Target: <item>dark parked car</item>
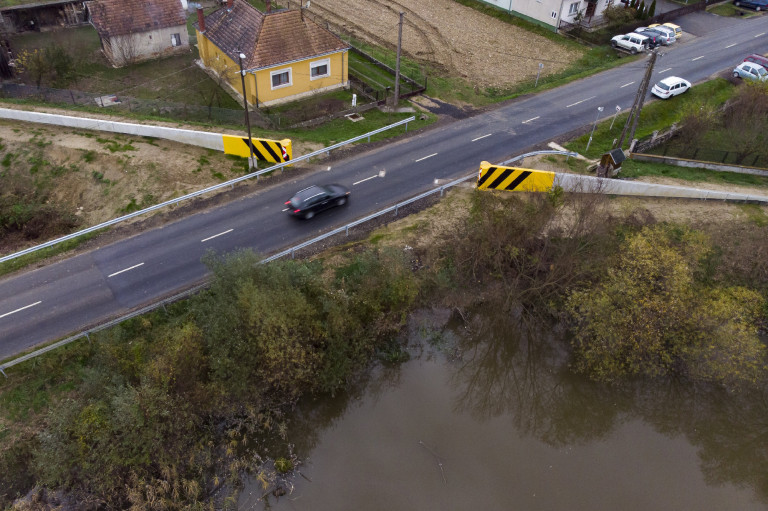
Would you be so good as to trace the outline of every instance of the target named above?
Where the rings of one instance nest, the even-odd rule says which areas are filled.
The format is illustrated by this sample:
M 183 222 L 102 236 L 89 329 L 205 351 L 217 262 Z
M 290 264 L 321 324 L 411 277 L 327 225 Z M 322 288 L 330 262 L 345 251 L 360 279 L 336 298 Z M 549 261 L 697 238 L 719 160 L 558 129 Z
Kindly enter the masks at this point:
M 297 192 L 290 200 L 285 202 L 288 212 L 294 216 L 309 219 L 319 212 L 334 206 L 341 206 L 347 203 L 350 192 L 346 187 L 338 184 L 328 184 L 322 186 L 314 185 Z
M 752 8 L 759 12 L 759 11 L 768 9 L 768 0 L 734 0 L 734 5 L 737 7 L 747 7 Z
M 637 30 L 636 28 L 635 32 L 648 38 L 648 44 L 651 49 L 655 48 L 663 44 L 663 33 L 650 29 Z
M 768 69 L 768 57 L 762 55 L 756 54 L 751 54 L 743 59 L 743 62 L 749 62 L 753 63 L 758 64 Z

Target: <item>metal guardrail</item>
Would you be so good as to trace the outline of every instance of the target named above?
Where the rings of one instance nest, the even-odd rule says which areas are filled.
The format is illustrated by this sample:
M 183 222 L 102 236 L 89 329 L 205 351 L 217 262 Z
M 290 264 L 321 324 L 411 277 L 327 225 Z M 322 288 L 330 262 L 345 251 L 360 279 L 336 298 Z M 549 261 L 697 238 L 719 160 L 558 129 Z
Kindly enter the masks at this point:
M 208 286 L 210 280 L 206 279 L 203 283 L 153 304 L 131 312 L 88 330 L 83 331 L 45 347 L 0 365 L 0 373 L 7 377 L 5 370 L 15 365 L 34 358 L 85 337 L 90 339 L 89 335 L 111 327 L 124 321 L 157 309 L 166 305 L 186 298 L 198 292 Z M 260 262 L 267 263 L 289 255 L 293 258 L 297 251 L 342 232 L 349 235 L 349 229 L 391 212 L 398 213 L 400 208 L 439 192 L 441 196 L 447 188 L 453 187 L 477 176 L 477 172 L 450 182 L 362 218 L 328 232 L 266 258 Z
M 0 365 L 0 372 L 7 378 L 5 370 L 13 366 L 36 357 L 70 343 L 83 337 L 90 338 L 90 334 L 112 327 L 124 321 L 157 309 L 171 303 L 187 298 L 208 286 L 210 279 L 206 279 L 203 283 L 153 304 L 124 315 L 93 328 L 79 333 L 40 349 Z M 330 231 L 285 250 L 263 259 L 260 263 L 267 263 L 290 255 L 293 259 L 297 251 L 307 247 L 343 232 L 348 236 L 350 229 L 388 213 L 398 214 L 400 208 L 435 194 L 439 192 L 442 197 L 446 189 L 460 184 L 477 177 L 477 172 L 473 173 L 440 186 L 433 189 Z M 568 156 L 578 156 L 574 152 L 551 150 L 543 150 L 522 154 L 498 164 L 503 165 L 531 156 L 543 154 L 560 154 Z M 338 144 L 320 151 L 321 152 L 333 149 L 342 145 Z M 377 133 L 372 131 L 369 135 Z M 414 118 L 399 123 L 406 122 Z
M 281 170 L 286 166 L 324 154 L 329 154 L 333 150 L 366 138 L 370 141 L 370 137 L 404 124 L 407 133 L 407 124 L 415 120 L 414 115 L 398 122 L 353 138 L 296 158 L 287 162 L 277 164 L 271 167 L 239 177 L 229 181 L 208 187 L 204 189 L 134 212 L 82 230 L 0 258 L 0 263 L 8 261 L 39 250 L 43 249 L 116 224 L 165 207 L 177 204 L 183 201 L 214 191 L 227 187 L 231 187 L 235 184 L 279 169 Z

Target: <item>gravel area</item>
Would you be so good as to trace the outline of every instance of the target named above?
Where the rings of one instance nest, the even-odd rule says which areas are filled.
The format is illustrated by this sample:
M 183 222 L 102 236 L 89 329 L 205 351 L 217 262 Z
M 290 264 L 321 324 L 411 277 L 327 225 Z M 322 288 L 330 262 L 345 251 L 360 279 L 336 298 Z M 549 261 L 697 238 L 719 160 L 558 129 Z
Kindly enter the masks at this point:
M 398 32 L 398 12 L 404 12 L 403 50 L 408 56 L 437 66 L 450 75 L 473 81 L 477 86 L 505 88 L 536 76 L 539 63 L 543 63 L 542 75 L 554 73 L 563 69 L 580 57 L 580 52 L 556 43 L 546 38 L 488 16 L 450 0 L 357 0 L 353 3 L 346 0 L 312 0 L 310 11 L 356 37 L 391 48 L 396 47 Z

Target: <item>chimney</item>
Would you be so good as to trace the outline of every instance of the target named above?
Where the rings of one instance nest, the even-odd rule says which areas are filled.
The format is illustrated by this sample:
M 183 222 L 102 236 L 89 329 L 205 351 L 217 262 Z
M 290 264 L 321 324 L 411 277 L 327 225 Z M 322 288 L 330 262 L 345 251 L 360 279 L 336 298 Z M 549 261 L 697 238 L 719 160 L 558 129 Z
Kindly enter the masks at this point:
M 271 11 L 271 0 L 265 0 L 266 8 L 266 13 L 270 13 Z
M 205 19 L 202 7 L 198 7 L 197 9 L 198 23 L 200 33 L 205 32 L 206 29 L 205 26 Z
M 228 10 L 232 10 L 233 6 L 233 0 L 227 0 L 227 6 Z

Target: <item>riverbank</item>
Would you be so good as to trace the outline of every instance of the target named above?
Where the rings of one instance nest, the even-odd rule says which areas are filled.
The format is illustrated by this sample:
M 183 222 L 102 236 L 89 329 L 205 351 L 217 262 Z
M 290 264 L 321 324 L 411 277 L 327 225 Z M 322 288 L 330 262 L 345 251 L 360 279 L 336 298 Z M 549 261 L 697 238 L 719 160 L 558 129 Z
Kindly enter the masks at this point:
M 302 463 L 292 447 L 289 424 L 297 403 L 344 391 L 367 374 L 372 363 L 397 364 L 409 358 L 399 336 L 412 312 L 433 305 L 462 315 L 470 307 L 483 307 L 508 315 L 559 321 L 565 329 L 587 321 L 573 310 L 575 291 L 597 298 L 610 290 L 608 277 L 626 270 L 620 263 L 649 236 L 672 254 L 682 254 L 671 272 L 654 273 L 664 282 L 685 283 L 674 290 L 705 295 L 741 287 L 764 301 L 768 282 L 768 234 L 768 218 L 764 207 L 691 201 L 656 201 L 583 195 L 497 195 L 465 188 L 453 191 L 433 207 L 374 231 L 367 239 L 337 247 L 306 260 L 259 265 L 257 256 L 245 252 L 207 260 L 216 278 L 211 288 L 193 299 L 127 322 L 90 340 L 41 357 L 35 365 L 15 367 L 0 385 L 0 438 L 4 439 L 0 460 L 4 506 L 35 489 L 24 502 L 47 502 L 64 496 L 77 506 L 90 502 L 113 508 L 148 507 L 152 498 L 170 508 L 203 506 L 235 495 L 245 473 L 263 482 L 266 491 L 278 491 Z M 682 363 L 629 373 L 629 377 L 689 379 L 737 388 L 738 381 L 704 372 L 674 373 Z M 584 348 L 591 339 L 585 333 L 582 344 L 562 346 L 584 377 L 601 379 Z M 735 323 L 744 347 L 751 349 L 755 324 Z M 731 313 L 739 303 L 730 290 L 715 302 Z M 651 269 L 666 259 L 647 257 Z M 690 363 L 690 358 L 671 356 L 674 362 Z M 726 377 L 741 368 L 724 366 Z M 709 206 L 711 214 L 702 215 L 702 204 Z

